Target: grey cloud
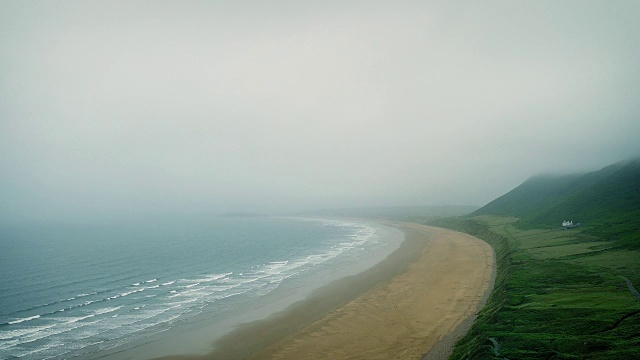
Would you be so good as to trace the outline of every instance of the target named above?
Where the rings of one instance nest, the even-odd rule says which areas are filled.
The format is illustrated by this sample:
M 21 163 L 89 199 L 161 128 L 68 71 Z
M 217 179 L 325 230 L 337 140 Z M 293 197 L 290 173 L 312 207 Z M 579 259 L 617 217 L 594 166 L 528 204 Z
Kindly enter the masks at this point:
M 231 2 L 43 2 L 7 1 L 0 4 L 0 181 L 1 217 L 5 219 L 95 217 L 177 211 L 204 212 L 247 210 L 266 211 L 293 211 L 317 207 L 426 204 L 484 204 L 530 176 L 541 171 L 585 171 L 638 154 L 640 80 L 637 70 L 640 7 L 635 1 L 441 2 Z

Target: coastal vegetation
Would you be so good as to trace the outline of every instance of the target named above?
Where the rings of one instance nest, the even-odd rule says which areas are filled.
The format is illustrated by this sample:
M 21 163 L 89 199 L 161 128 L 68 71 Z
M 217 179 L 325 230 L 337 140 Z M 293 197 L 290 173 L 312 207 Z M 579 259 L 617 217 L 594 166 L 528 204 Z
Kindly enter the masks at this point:
M 451 359 L 623 359 L 640 358 L 640 299 L 636 290 L 640 285 L 640 160 L 616 164 L 592 173 L 581 175 L 535 177 L 468 216 L 425 221 L 431 224 L 469 233 L 488 242 L 495 249 L 497 264 L 496 284 L 489 299 L 468 334 L 455 346 Z M 568 230 L 559 226 L 564 219 L 582 222 L 583 226 Z

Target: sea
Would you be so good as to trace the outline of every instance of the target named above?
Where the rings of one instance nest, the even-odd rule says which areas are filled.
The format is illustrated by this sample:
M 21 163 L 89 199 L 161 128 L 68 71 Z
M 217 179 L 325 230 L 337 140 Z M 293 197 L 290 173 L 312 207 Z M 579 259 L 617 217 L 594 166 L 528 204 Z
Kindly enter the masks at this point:
M 213 329 L 204 341 L 208 344 L 243 323 L 262 318 L 308 296 L 311 292 L 333 280 L 362 271 L 385 258 L 398 247 L 404 238 L 402 231 L 373 222 L 353 220 L 279 217 L 214 217 L 196 221 L 145 221 L 114 225 L 53 225 L 5 226 L 0 229 L 0 359 L 95 359 L 145 344 L 162 343 L 163 339 L 184 329 L 198 329 L 198 323 Z M 250 313 L 242 309 L 264 309 Z

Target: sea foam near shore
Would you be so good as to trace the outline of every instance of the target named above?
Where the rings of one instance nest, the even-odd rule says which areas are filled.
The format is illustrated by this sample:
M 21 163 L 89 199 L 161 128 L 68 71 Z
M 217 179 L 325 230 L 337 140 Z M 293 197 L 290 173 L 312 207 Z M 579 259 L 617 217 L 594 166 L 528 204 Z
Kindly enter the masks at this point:
M 0 281 L 0 358 L 18 357 L 32 359 L 79 356 L 92 358 L 116 348 L 125 350 L 128 345 L 169 336 L 184 324 L 194 324 L 202 319 L 221 320 L 225 325 L 219 329 L 220 335 L 237 324 L 267 315 L 303 298 L 314 289 L 333 279 L 360 271 L 380 260 L 400 244 L 403 235 L 398 231 L 371 223 L 337 220 L 259 218 L 255 219 L 218 219 L 212 223 L 191 225 L 187 230 L 182 226 L 135 227 L 124 230 L 86 228 L 80 229 L 48 229 L 45 233 L 3 231 L 3 270 L 11 276 Z M 257 311 L 236 316 L 239 304 L 255 303 Z M 9 262 L 7 254 L 16 254 Z

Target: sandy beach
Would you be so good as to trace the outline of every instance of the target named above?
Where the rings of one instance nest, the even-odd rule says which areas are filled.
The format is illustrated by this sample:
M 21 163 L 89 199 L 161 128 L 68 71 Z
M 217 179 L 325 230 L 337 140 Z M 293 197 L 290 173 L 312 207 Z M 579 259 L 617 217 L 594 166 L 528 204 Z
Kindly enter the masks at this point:
M 441 359 L 447 357 L 458 338 L 464 335 L 484 302 L 492 285 L 495 263 L 492 248 L 486 243 L 469 235 L 444 229 L 409 223 L 390 223 L 406 232 L 406 237 L 403 245 L 381 263 L 360 274 L 337 281 L 316 291 L 308 298 L 265 320 L 245 325 L 215 343 L 216 352 L 205 356 L 168 357 L 164 359 L 411 359 Z

